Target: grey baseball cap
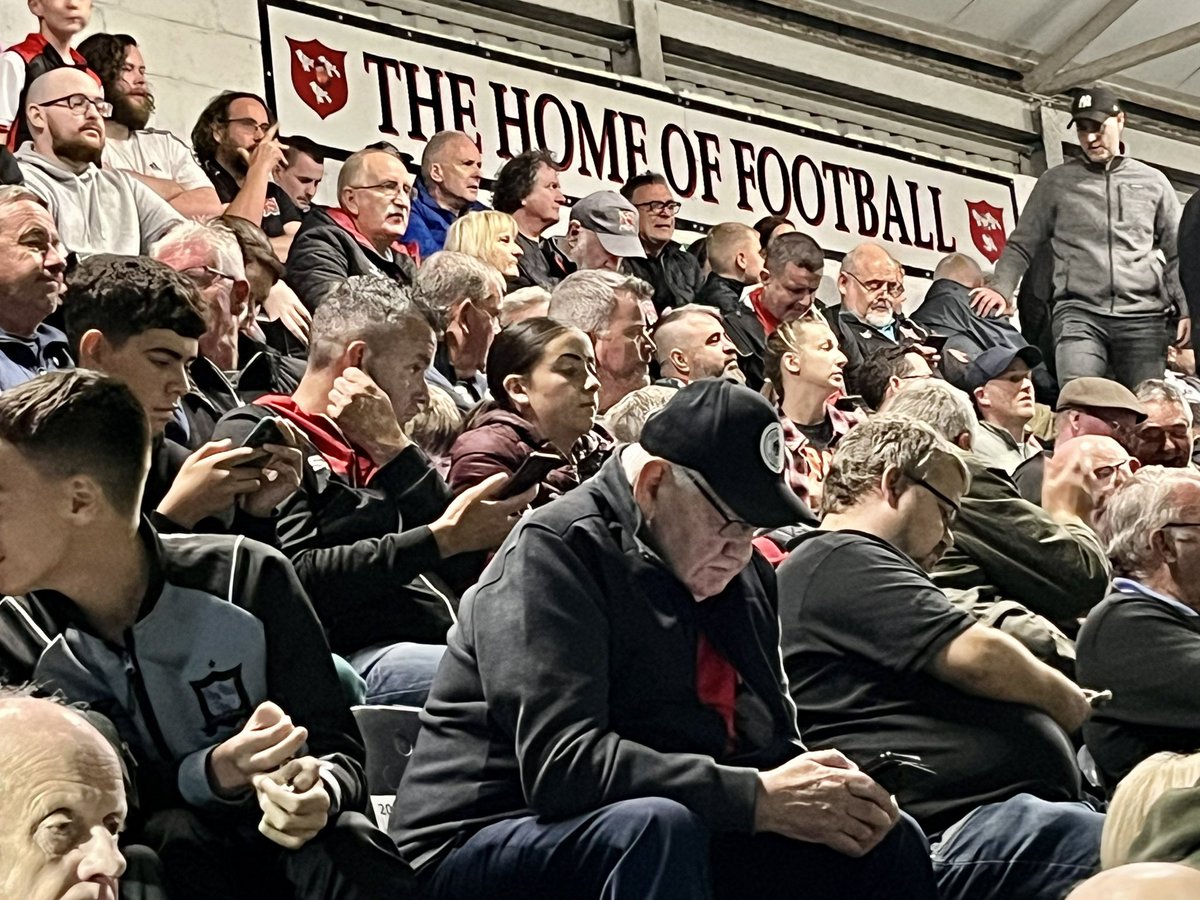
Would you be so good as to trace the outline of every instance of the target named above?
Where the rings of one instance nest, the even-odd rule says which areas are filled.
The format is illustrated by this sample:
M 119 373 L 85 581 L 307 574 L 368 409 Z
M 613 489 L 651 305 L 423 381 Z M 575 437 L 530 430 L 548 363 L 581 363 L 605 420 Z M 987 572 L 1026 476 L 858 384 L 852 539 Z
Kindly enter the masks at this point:
M 604 249 L 615 256 L 624 258 L 628 257 L 645 258 L 645 252 L 639 236 L 638 212 L 632 203 L 615 191 L 597 191 L 582 198 L 571 207 L 570 221 L 578 221 L 582 227 L 594 232 Z

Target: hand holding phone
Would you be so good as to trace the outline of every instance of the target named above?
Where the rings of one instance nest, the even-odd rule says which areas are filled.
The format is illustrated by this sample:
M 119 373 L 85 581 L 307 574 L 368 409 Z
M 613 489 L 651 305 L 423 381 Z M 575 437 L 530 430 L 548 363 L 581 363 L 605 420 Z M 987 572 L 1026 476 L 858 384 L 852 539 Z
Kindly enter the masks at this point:
M 568 464 L 567 460 L 557 454 L 541 451 L 534 451 L 528 455 L 517 470 L 497 494 L 497 499 L 504 500 L 520 495 L 541 482 L 554 470 Z
M 936 772 L 923 764 L 921 757 L 917 755 L 897 753 L 892 751 L 884 751 L 861 767 L 861 771 L 869 776 L 893 795 L 907 786 L 914 780 L 935 776 Z

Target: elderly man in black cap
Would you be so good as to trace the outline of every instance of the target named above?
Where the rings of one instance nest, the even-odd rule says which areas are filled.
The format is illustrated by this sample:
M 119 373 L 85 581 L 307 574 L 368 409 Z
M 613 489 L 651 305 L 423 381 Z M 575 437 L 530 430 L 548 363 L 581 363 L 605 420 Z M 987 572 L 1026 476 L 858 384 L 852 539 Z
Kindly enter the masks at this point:
M 1181 209 L 1175 190 L 1163 172 L 1125 155 L 1121 138 L 1126 119 L 1120 100 L 1108 88 L 1082 88 L 1071 105 L 1071 120 L 1085 158 L 1072 159 L 1048 171 L 1038 181 L 997 262 L 992 287 L 976 290 L 971 303 L 980 310 L 1004 310 L 1034 256 L 1048 246 L 1054 259 L 1052 325 L 1058 382 L 1063 385 L 1080 376 L 1109 376 L 1129 388 L 1148 378 L 1162 378 L 1171 335 L 1167 317 L 1183 304 L 1178 278 L 1177 239 Z M 1173 336 L 1181 346 L 1188 340 L 1190 320 L 1184 315 Z
M 1023 461 L 1041 452 L 1042 446 L 1028 427 L 1036 412 L 1035 395 L 1032 370 L 1042 362 L 1041 353 L 1033 345 L 1020 348 L 993 347 L 978 355 L 967 367 L 963 385 L 972 398 L 980 421 L 973 449 L 974 453 L 989 466 L 1003 470 L 1011 475 Z
M 800 740 L 780 663 L 775 584 L 770 567 L 751 547 L 756 530 L 799 522 L 804 510 L 784 480 L 783 430 L 768 402 L 732 381 L 709 379 L 687 385 L 645 424 L 640 443 L 625 446 L 583 487 L 522 519 L 461 605 L 459 622 L 423 713 L 423 729 L 398 794 L 390 829 L 430 898 L 625 898 L 792 897 L 800 887 L 807 898 L 935 897 L 927 851 L 919 833 L 880 786 L 835 750 L 809 754 Z

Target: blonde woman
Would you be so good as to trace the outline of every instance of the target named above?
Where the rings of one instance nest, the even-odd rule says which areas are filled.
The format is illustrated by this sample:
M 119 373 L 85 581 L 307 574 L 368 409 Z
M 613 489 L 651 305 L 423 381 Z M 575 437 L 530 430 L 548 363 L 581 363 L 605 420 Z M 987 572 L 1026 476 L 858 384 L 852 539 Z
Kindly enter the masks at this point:
M 461 252 L 473 256 L 494 267 L 510 280 L 518 277 L 518 262 L 523 252 L 516 239 L 518 231 L 515 219 L 510 214 L 489 210 L 470 213 L 456 220 L 448 230 L 444 249 Z

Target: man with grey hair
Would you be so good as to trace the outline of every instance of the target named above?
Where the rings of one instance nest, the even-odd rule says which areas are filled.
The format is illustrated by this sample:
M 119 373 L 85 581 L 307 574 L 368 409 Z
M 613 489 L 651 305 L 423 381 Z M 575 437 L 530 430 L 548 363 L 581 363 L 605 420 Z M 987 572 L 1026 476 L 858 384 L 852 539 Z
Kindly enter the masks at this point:
M 315 315 L 307 370 L 293 395 L 270 394 L 225 416 L 214 435 L 240 444 L 262 418 L 279 416 L 300 430 L 313 449 L 305 461 L 300 488 L 276 525 L 282 551 L 289 555 L 323 623 L 334 651 L 345 656 L 366 680 L 368 702 L 421 705 L 444 647 L 446 632 L 455 621 L 456 594 L 476 579 L 483 561 L 475 551 L 496 549 L 532 496 L 532 491 L 504 501 L 496 499 L 505 478 L 492 478 L 456 497 L 403 429 L 428 400 L 425 373 L 433 360 L 435 315 L 412 291 L 378 275 L 350 278 L 323 300 Z
M 952 445 L 927 425 L 905 415 L 881 414 L 850 431 L 838 446 L 824 486 L 822 527 L 801 537 L 778 572 L 784 664 L 802 735 L 816 746 L 840 748 L 861 767 L 887 751 L 916 754 L 928 770 L 889 783 L 899 803 L 935 836 L 974 812 L 945 843 L 934 847 L 934 864 L 943 898 L 1054 898 L 1097 866 L 1102 815 L 1067 802 L 1083 799 L 1081 780 L 1070 737 L 1090 713 L 1086 695 L 1062 674 L 1039 661 L 1008 635 L 980 624 L 952 604 L 926 573 L 953 541 L 952 529 L 971 484 L 967 467 Z M 960 421 L 973 418 L 963 397 Z M 1003 873 L 985 862 L 1006 859 Z
M 470 212 L 488 208 L 477 200 L 482 176 L 482 155 L 476 143 L 465 132 L 448 130 L 436 133 L 429 140 L 422 153 L 420 176 L 413 188 L 411 213 L 404 237 L 405 242 L 416 244 L 422 257 L 430 256 L 443 249 L 448 229 L 455 220 Z
M 57 308 L 64 287 L 65 255 L 54 221 L 41 198 L 28 189 L 18 186 L 0 186 L 0 390 L 11 388 L 44 371 L 73 365 L 64 333 L 43 321 Z
M 604 413 L 625 395 L 649 384 L 649 364 L 654 348 L 648 329 L 654 318 L 651 286 L 640 279 L 604 270 L 586 270 L 569 275 L 553 289 L 549 311 L 550 317 L 584 331 L 593 340 L 600 383 L 599 412 Z
M 152 243 L 184 219 L 169 204 L 127 172 L 99 166 L 105 143 L 104 114 L 111 112 L 111 105 L 104 100 L 103 90 L 86 70 L 63 66 L 40 75 L 29 85 L 25 114 L 34 141 L 16 152 L 27 186 L 46 201 L 64 245 L 81 256 L 101 252 L 131 255 L 145 254 Z
M 1177 385 L 1165 380 L 1149 379 L 1138 384 L 1134 392 L 1148 417 L 1135 428 L 1133 452 L 1142 465 L 1156 465 L 1168 467 L 1183 467 L 1191 465 L 1195 439 L 1193 427 L 1193 411 Z
M 952 529 L 953 542 L 930 571 L 931 580 L 958 606 L 982 621 L 1015 637 L 1039 659 L 1072 676 L 1075 656 L 1070 637 L 1076 633 L 1079 619 L 1104 596 L 1108 580 L 1107 560 L 1090 526 L 1094 505 L 1091 454 L 1079 454 L 1069 444 L 1048 463 L 1052 470 L 1044 482 L 1042 507 L 1023 499 L 1009 476 L 973 452 L 978 426 L 967 394 L 938 379 L 908 383 L 883 410 L 910 416 L 927 424 L 957 447 L 971 477 Z
M 1111 496 L 1099 527 L 1113 567 L 1112 593 L 1089 613 L 1076 642 L 1080 683 L 1113 693 L 1084 729 L 1084 737 L 1107 790 L 1111 791 L 1136 764 L 1158 751 L 1193 753 L 1200 744 L 1200 703 L 1194 691 L 1194 677 L 1200 675 L 1200 475 L 1192 469 L 1143 467 Z
M 700 378 L 715 377 L 728 377 L 744 383 L 745 377 L 738 365 L 737 350 L 725 331 L 720 311 L 712 307 L 695 304 L 666 309 L 654 325 L 651 335 L 661 382 L 678 387 Z
M 445 324 L 433 365 L 427 374 L 429 383 L 450 393 L 461 411 L 466 412 L 488 396 L 485 371 L 487 355 L 499 326 L 498 319 L 505 279 L 495 269 L 475 257 L 456 251 L 439 251 L 423 262 L 417 272 L 415 288 L 422 301 L 441 313 Z
M 416 250 L 402 241 L 409 219 L 413 178 L 398 155 L 380 149 L 368 148 L 349 155 L 339 172 L 337 184 L 338 207 L 311 206 L 293 240 L 287 258 L 285 280 L 310 310 L 314 310 L 331 283 L 357 275 L 382 275 L 402 284 L 412 284 L 415 273 Z

